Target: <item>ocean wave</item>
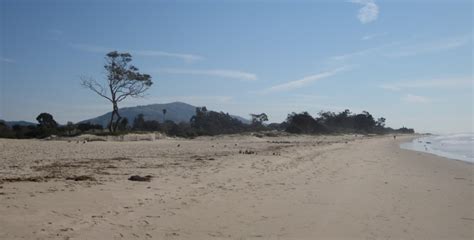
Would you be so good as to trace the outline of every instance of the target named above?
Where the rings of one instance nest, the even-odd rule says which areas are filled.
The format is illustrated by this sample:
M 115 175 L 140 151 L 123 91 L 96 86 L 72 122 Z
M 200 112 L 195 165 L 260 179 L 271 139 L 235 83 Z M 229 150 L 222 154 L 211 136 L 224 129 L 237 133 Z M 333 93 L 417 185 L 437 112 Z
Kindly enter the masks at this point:
M 429 136 L 413 140 L 412 142 L 402 144 L 401 147 L 407 149 L 424 152 L 430 153 L 441 156 L 445 157 L 474 163 L 474 133 L 456 133 L 458 134 L 443 135 Z

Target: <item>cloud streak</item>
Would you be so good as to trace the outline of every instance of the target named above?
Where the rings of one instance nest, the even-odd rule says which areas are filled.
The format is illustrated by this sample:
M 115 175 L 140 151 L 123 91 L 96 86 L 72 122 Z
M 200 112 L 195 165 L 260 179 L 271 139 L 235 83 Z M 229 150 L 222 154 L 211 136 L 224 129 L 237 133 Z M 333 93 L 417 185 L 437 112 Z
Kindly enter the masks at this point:
M 131 52 L 135 54 L 136 55 L 142 56 L 159 57 L 168 57 L 181 59 L 185 61 L 190 62 L 205 59 L 202 57 L 197 55 L 189 54 L 178 53 L 174 53 L 159 51 L 154 51 L 150 50 L 140 51 L 132 50 Z
M 301 88 L 316 81 L 318 81 L 335 75 L 347 69 L 347 67 L 341 67 L 343 68 L 339 68 L 332 70 L 304 77 L 301 79 L 284 83 L 282 84 L 276 85 L 263 90 L 262 93 L 268 93 L 286 91 Z
M 362 5 L 362 6 L 359 10 L 357 17 L 361 23 L 365 24 L 374 21 L 378 18 L 379 13 L 379 9 L 375 2 L 375 0 L 350 0 L 349 2 L 357 4 Z
M 408 94 L 402 97 L 402 101 L 410 103 L 427 103 L 431 102 L 431 99 L 422 96 L 410 94 Z
M 386 90 L 395 91 L 400 91 L 404 89 L 411 89 L 420 88 L 424 89 L 431 88 L 462 88 L 471 87 L 471 89 L 474 84 L 474 79 L 471 77 L 466 77 L 462 78 L 446 78 L 442 79 L 422 80 L 418 80 L 402 82 L 388 84 L 384 84 L 378 87 Z
M 402 48 L 385 55 L 391 57 L 404 57 L 413 56 L 432 53 L 439 52 L 447 50 L 455 49 L 463 46 L 469 44 L 470 40 L 470 36 L 460 36 L 462 37 L 457 37 L 439 40 L 437 41 L 420 44 L 411 45 L 405 46 Z
M 460 36 L 435 40 L 421 43 L 410 43 L 406 41 L 396 41 L 386 44 L 381 45 L 343 54 L 330 57 L 329 60 L 336 61 L 343 61 L 348 60 L 355 57 L 363 57 L 369 55 L 373 55 L 377 57 L 388 57 L 390 58 L 407 57 L 420 55 L 434 53 L 451 50 L 470 44 L 471 38 L 470 36 L 464 35 L 465 36 Z
M 174 58 L 182 60 L 187 62 L 191 62 L 204 59 L 204 57 L 198 55 L 182 53 L 175 53 L 162 51 L 148 50 L 124 50 L 129 52 L 133 55 L 149 57 L 163 57 Z M 115 49 L 98 46 L 83 44 L 70 44 L 71 47 L 84 51 L 98 53 L 105 53 L 116 50 Z
M 8 58 L 0 57 L 0 62 L 9 63 L 11 64 L 16 62 L 15 61 L 15 60 Z
M 367 41 L 368 40 L 372 40 L 372 39 L 387 35 L 387 33 L 382 33 L 378 34 L 369 34 L 362 37 L 361 40 Z
M 376 53 L 380 54 L 380 50 L 382 50 L 388 48 L 392 46 L 395 46 L 400 44 L 400 42 L 392 42 L 387 44 L 386 44 L 361 50 L 348 53 L 334 56 L 330 57 L 330 60 L 336 61 L 340 61 L 347 60 L 354 57 L 365 56 L 370 54 L 374 54 Z
M 171 74 L 194 75 L 198 75 L 215 77 L 235 79 L 247 81 L 254 81 L 258 79 L 257 75 L 253 73 L 246 72 L 233 70 L 221 69 L 200 70 L 194 69 L 180 69 L 169 68 L 165 69 L 159 69 L 154 72 L 160 73 Z
M 382 48 L 383 47 L 372 47 L 374 48 L 369 48 L 353 52 L 345 54 L 334 56 L 330 57 L 331 60 L 336 61 L 341 61 L 349 59 L 353 57 L 366 55 Z
M 61 40 L 63 38 L 64 32 L 62 30 L 56 29 L 49 29 L 47 32 L 47 39 L 50 40 L 55 40 L 53 41 Z

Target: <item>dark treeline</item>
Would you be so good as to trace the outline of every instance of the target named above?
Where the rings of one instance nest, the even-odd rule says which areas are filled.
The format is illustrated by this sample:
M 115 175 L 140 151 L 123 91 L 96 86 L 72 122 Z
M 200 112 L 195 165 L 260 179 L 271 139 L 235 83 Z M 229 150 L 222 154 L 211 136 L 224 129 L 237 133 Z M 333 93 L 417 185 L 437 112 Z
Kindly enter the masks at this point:
M 269 119 L 265 113 L 257 114 L 251 114 L 251 124 L 246 124 L 224 112 L 209 111 L 204 107 L 199 107 L 189 122 L 176 123 L 168 120 L 162 123 L 155 120 L 146 120 L 144 115 L 140 114 L 131 121 L 126 118 L 122 118 L 117 127 L 117 132 L 110 133 L 108 128 L 104 129 L 101 125 L 86 123 L 75 123 L 69 122 L 65 125 L 59 125 L 49 113 L 41 113 L 37 118 L 38 124 L 26 126 L 16 125 L 11 127 L 0 121 L 0 138 L 44 138 L 52 135 L 63 136 L 74 136 L 86 133 L 99 135 L 116 134 L 124 134 L 132 132 L 161 132 L 169 136 L 192 138 L 197 136 L 241 133 L 246 132 L 269 131 L 284 131 L 295 134 L 339 134 L 348 133 L 375 134 L 414 133 L 413 129 L 406 128 L 394 129 L 385 126 L 386 119 L 382 117 L 376 119 L 367 111 L 357 114 L 346 110 L 338 113 L 327 111 L 320 112 L 317 117 L 313 117 L 307 112 L 289 114 L 285 122 L 280 123 L 264 124 Z
M 85 133 L 103 133 L 103 126 L 96 124 L 84 123 L 80 123 L 74 124 L 71 122 L 69 122 L 65 125 L 60 125 L 56 122 L 51 114 L 47 113 L 40 113 L 36 119 L 39 123 L 36 125 L 17 125 L 9 126 L 4 122 L 0 120 L 0 138 L 16 138 L 20 139 L 29 138 L 45 138 L 53 135 L 64 136 L 74 136 L 79 135 Z
M 278 127 L 291 133 L 318 134 L 343 133 L 379 134 L 396 133 L 414 133 L 414 129 L 409 129 L 404 127 L 399 129 L 394 129 L 385 127 L 385 123 L 386 119 L 383 117 L 376 119 L 368 112 L 364 111 L 358 114 L 351 113 L 350 110 L 345 110 L 338 113 L 327 111 L 320 112 L 316 118 L 312 117 L 309 113 L 305 112 L 301 113 L 293 113 L 288 115 L 287 120 Z

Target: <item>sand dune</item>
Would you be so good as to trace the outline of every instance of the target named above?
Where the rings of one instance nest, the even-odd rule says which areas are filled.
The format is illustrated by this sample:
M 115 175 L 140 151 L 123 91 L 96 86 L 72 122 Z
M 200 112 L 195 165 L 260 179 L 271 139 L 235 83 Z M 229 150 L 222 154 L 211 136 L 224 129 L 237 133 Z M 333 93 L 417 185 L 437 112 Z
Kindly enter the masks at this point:
M 401 141 L 406 141 L 413 136 L 400 137 L 395 141 L 392 137 L 309 136 L 263 137 L 237 136 L 205 137 L 192 140 L 166 139 L 126 142 L 99 141 L 95 142 L 20 140 L 0 140 L 0 239 L 474 239 L 474 200 L 473 165 L 428 154 L 403 150 L 398 147 Z M 152 176 L 149 182 L 128 181 L 131 175 Z

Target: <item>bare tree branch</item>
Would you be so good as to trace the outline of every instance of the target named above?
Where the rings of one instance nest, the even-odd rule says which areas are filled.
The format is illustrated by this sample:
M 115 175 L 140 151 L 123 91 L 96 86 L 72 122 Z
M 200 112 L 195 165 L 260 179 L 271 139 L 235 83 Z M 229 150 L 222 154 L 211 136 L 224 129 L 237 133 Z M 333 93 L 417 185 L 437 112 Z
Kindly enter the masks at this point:
M 112 98 L 108 97 L 104 87 L 98 83 L 97 82 L 95 79 L 91 78 L 89 78 L 81 77 L 82 82 L 81 83 L 82 86 L 91 90 L 100 96 L 112 102 Z

